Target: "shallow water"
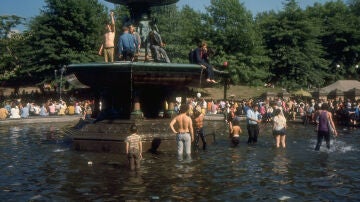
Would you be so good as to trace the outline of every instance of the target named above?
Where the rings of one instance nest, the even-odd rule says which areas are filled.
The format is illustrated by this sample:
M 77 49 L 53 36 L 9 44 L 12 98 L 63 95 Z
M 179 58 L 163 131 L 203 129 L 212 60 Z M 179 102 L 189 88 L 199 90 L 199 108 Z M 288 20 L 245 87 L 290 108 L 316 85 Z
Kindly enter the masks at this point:
M 254 146 L 246 146 L 247 136 L 246 132 L 242 134 L 240 144 L 236 147 L 231 147 L 225 132 L 217 134 L 216 143 L 209 146 L 207 151 L 202 151 L 192 154 L 193 161 L 178 162 L 175 152 L 160 153 L 159 155 L 145 154 L 140 172 L 130 172 L 124 162 L 125 157 L 119 154 L 80 152 L 71 150 L 71 139 L 62 132 L 62 128 L 68 126 L 63 124 L 34 124 L 17 126 L 0 126 L 0 200 L 5 201 L 122 201 L 126 200 L 139 201 L 157 200 L 162 201 L 292 201 L 360 201 L 360 170 L 359 156 L 360 130 L 341 130 L 341 136 L 331 142 L 332 146 L 330 150 L 326 149 L 324 141 L 319 153 L 314 151 L 316 136 L 312 128 L 306 128 L 300 124 L 291 124 L 288 130 L 287 149 L 275 149 L 269 126 L 262 129 L 258 144 Z

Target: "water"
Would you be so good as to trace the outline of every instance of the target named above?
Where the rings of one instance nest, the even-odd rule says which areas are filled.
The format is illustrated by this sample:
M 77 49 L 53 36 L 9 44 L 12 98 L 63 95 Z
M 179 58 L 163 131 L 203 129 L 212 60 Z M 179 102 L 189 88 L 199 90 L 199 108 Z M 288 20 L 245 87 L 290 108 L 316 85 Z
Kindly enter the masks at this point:
M 360 130 L 347 131 L 341 129 L 341 136 L 331 142 L 333 147 L 327 151 L 324 142 L 319 153 L 314 151 L 316 136 L 312 128 L 306 128 L 299 124 L 289 125 L 286 149 L 277 149 L 273 147 L 274 143 L 269 128 L 262 129 L 258 144 L 254 146 L 246 146 L 247 136 L 245 132 L 241 137 L 241 141 L 238 147 L 231 147 L 225 133 L 217 135 L 217 142 L 209 146 L 207 151 L 202 151 L 193 154 L 193 160 L 189 162 L 178 162 L 175 152 L 162 153 L 158 155 L 145 154 L 141 170 L 137 172 L 131 172 L 127 168 L 124 155 L 103 153 L 81 152 L 71 150 L 71 139 L 64 134 L 61 129 L 68 125 L 34 124 L 33 125 L 5 126 L 0 126 L 0 201 L 161 201 L 343 201 L 360 201 L 360 169 L 359 156 Z

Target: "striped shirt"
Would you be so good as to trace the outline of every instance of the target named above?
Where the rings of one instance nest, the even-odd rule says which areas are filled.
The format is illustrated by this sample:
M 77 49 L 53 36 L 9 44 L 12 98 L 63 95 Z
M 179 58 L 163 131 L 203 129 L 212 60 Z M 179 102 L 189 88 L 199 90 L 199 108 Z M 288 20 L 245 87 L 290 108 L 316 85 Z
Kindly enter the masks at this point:
M 127 143 L 129 143 L 129 151 L 133 151 L 135 150 L 140 151 L 139 144 L 140 141 L 141 143 L 141 137 L 135 133 L 131 135 L 126 138 L 125 141 Z

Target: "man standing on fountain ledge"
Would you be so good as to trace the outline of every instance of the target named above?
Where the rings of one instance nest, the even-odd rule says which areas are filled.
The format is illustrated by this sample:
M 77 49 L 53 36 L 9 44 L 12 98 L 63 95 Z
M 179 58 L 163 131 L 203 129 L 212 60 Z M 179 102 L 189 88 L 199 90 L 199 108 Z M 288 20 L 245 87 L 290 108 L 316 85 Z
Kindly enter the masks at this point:
M 122 60 L 129 61 L 133 61 L 135 55 L 135 51 L 136 51 L 138 45 L 136 40 L 134 36 L 133 35 L 129 33 L 129 28 L 126 26 L 124 26 L 123 29 L 123 33 L 120 37 L 118 45 L 119 51 L 119 56 Z
M 105 30 L 106 28 L 106 34 L 105 32 L 103 42 L 98 53 L 100 55 L 104 54 L 105 63 L 106 62 L 114 62 L 114 48 L 115 30 L 115 26 L 114 13 L 112 12 L 110 12 L 111 22 L 111 24 L 107 24 Z
M 178 154 L 178 158 L 181 162 L 183 159 L 183 149 L 185 145 L 185 150 L 186 156 L 190 161 L 191 159 L 191 142 L 194 141 L 194 133 L 192 124 L 192 120 L 186 113 L 188 112 L 189 108 L 189 104 L 182 104 L 180 108 L 180 114 L 175 117 L 170 123 L 170 127 L 172 131 L 176 134 L 176 139 L 177 145 L 178 151 L 177 149 Z M 175 130 L 174 126 L 176 122 L 179 129 Z

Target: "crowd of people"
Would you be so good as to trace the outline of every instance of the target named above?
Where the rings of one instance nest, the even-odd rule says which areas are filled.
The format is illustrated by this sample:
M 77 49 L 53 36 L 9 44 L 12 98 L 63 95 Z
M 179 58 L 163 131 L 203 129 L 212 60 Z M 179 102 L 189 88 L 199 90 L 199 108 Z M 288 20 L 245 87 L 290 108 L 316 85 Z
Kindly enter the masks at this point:
M 58 101 L 50 99 L 46 102 L 42 103 L 41 105 L 35 102 L 31 102 L 21 101 L 21 99 L 17 99 L 15 100 L 5 101 L 0 109 L 0 120 L 13 119 L 18 119 L 36 117 L 60 116 L 67 115 L 76 115 L 81 116 L 84 120 L 91 117 L 94 105 L 93 101 L 88 100 L 80 101 L 74 101 L 68 104 L 63 100 Z
M 179 159 L 183 159 L 183 155 L 184 149 L 186 157 L 190 157 L 191 153 L 191 142 L 194 142 L 195 151 L 199 149 L 199 140 L 202 140 L 204 151 L 206 148 L 206 140 L 203 125 L 204 115 L 219 114 L 223 114 L 228 125 L 230 141 L 234 147 L 239 144 L 239 136 L 243 131 L 240 125 L 241 121 L 245 119 L 248 136 L 247 144 L 252 145 L 257 144 L 260 124 L 263 126 L 267 124 L 272 127 L 272 133 L 276 148 L 286 148 L 286 130 L 288 122 L 293 121 L 300 124 L 301 123 L 314 128 L 317 134 L 317 142 L 314 150 L 319 150 L 323 140 L 325 140 L 327 149 L 330 149 L 330 135 L 337 136 L 336 126 L 341 125 L 349 127 L 356 127 L 359 122 L 360 116 L 360 103 L 354 102 L 350 100 L 320 100 L 316 101 L 313 99 L 306 101 L 298 101 L 295 99 L 283 99 L 259 101 L 249 100 L 236 101 L 210 100 L 206 100 L 203 98 L 198 97 L 188 100 L 185 105 L 177 103 L 175 109 L 179 114 L 171 121 L 170 126 L 171 130 L 176 134 L 176 139 L 178 147 L 178 153 Z M 176 122 L 178 127 L 175 128 Z
M 306 101 L 298 101 L 295 99 L 283 99 L 259 101 L 249 100 L 242 100 L 238 101 L 230 100 L 225 101 L 223 100 L 212 100 L 214 99 L 207 100 L 203 98 L 193 98 L 188 101 L 193 107 L 198 106 L 200 107 L 203 114 L 222 114 L 225 116 L 225 120 L 230 121 L 236 116 L 246 116 L 246 112 L 249 107 L 250 103 L 255 103 L 263 123 L 267 123 L 272 121 L 277 108 L 280 108 L 286 120 L 290 121 L 301 120 L 304 125 L 315 124 L 316 121 L 315 112 L 320 109 L 323 103 L 327 103 L 329 107 L 329 111 L 333 115 L 336 125 L 352 126 L 356 127 L 359 123 L 360 115 L 360 102 L 351 102 L 351 100 L 341 101 L 343 100 L 336 101 L 330 99 L 326 101 L 320 100 L 316 101 L 313 99 Z M 180 104 L 176 103 L 175 110 L 178 114 Z
M 257 144 L 260 124 L 271 124 L 276 147 L 286 147 L 286 134 L 287 122 L 292 121 L 301 122 L 306 125 L 313 126 L 317 129 L 318 139 L 315 150 L 319 150 L 323 139 L 325 139 L 327 148 L 330 148 L 330 134 L 337 135 L 336 129 L 336 125 L 352 126 L 356 127 L 359 122 L 360 116 L 360 105 L 349 100 L 343 101 L 336 101 L 332 100 L 322 101 L 309 100 L 308 102 L 300 101 L 293 99 L 283 99 L 259 101 L 249 100 L 236 101 L 230 100 L 226 101 L 222 100 L 207 100 L 199 96 L 192 99 L 188 99 L 185 104 L 176 103 L 175 110 L 178 114 L 170 123 L 170 128 L 176 135 L 179 159 L 183 159 L 183 154 L 184 150 L 187 157 L 191 157 L 191 145 L 193 141 L 195 151 L 200 149 L 200 141 L 201 139 L 203 151 L 207 149 L 206 136 L 204 126 L 204 121 L 205 115 L 218 114 L 223 115 L 228 126 L 230 142 L 235 146 L 239 144 L 239 138 L 243 131 L 241 122 L 245 119 L 248 136 L 247 144 L 252 145 Z M 40 105 L 33 102 L 22 101 L 21 99 L 16 99 L 5 101 L 0 109 L 0 120 L 13 119 L 19 119 L 33 117 L 40 117 L 70 115 L 77 115 L 85 119 L 91 118 L 94 107 L 94 101 L 88 100 L 78 101 L 68 101 L 68 103 L 63 100 L 57 101 L 50 99 Z M 134 145 L 137 145 L 137 151 L 142 151 L 141 145 L 130 143 L 134 140 L 128 140 L 128 155 L 132 157 L 132 168 L 138 167 L 139 159 L 135 158 L 134 151 Z M 136 134 L 137 129 L 133 127 L 132 134 Z M 141 158 L 141 152 L 138 152 L 138 157 Z M 133 139 L 139 136 L 133 135 Z

